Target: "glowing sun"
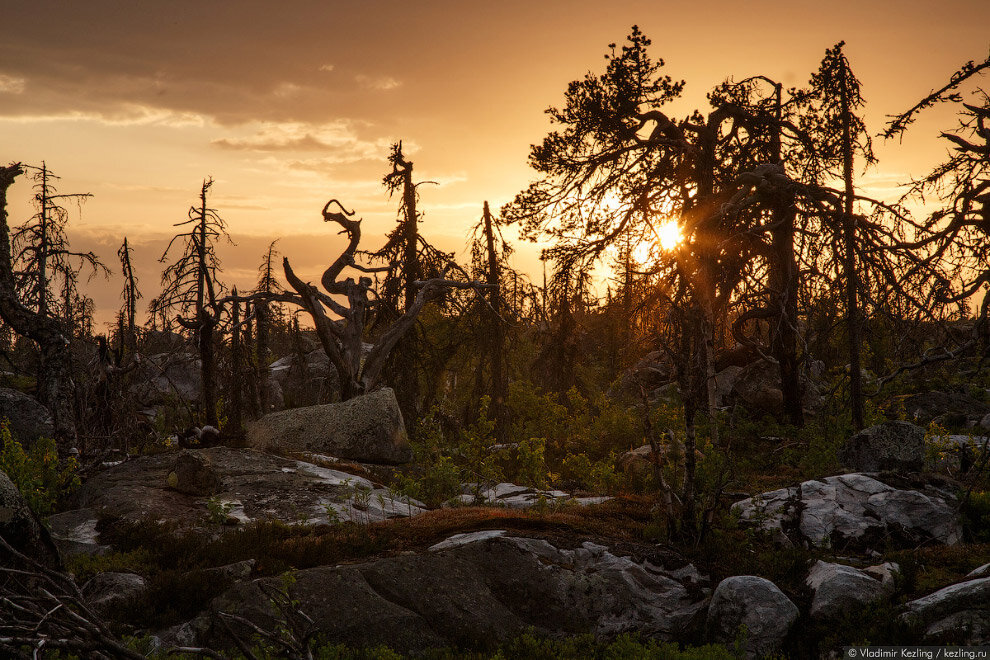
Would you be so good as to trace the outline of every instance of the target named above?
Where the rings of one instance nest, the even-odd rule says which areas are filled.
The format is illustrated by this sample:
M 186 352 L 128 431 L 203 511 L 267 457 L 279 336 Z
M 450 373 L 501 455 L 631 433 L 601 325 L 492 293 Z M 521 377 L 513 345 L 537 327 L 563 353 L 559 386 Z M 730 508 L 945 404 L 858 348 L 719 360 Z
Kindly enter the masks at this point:
M 665 251 L 669 251 L 676 248 L 683 238 L 680 232 L 680 228 L 675 220 L 669 220 L 658 227 L 657 232 L 657 236 L 661 249 Z

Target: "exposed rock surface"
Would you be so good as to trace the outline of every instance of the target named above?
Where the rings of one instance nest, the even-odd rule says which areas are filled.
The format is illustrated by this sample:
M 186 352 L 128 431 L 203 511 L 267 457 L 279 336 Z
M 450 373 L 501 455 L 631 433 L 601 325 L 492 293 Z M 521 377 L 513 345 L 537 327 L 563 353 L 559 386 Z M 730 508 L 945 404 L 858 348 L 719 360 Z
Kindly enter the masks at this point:
M 286 410 L 268 414 L 248 426 L 247 437 L 249 446 L 261 449 L 275 449 L 293 451 L 310 451 L 370 463 L 398 464 L 411 461 L 412 455 L 402 417 L 393 390 L 387 388 L 343 402 Z
M 32 397 L 19 391 L 6 388 L 0 388 L 0 421 L 7 418 L 12 436 L 24 446 L 29 446 L 39 437 L 53 437 L 54 431 L 54 424 L 48 409 Z
M 865 429 L 850 438 L 840 452 L 839 459 L 843 465 L 855 471 L 868 472 L 886 471 L 913 472 L 923 469 L 925 456 L 924 429 L 911 423 L 899 421 L 889 421 Z
M 228 522 L 248 522 L 260 519 L 275 519 L 290 523 L 318 524 L 339 521 L 373 522 L 387 518 L 416 515 L 424 511 L 419 502 L 402 498 L 362 477 L 300 461 L 278 457 L 254 450 L 216 447 L 184 451 L 208 461 L 218 481 L 212 503 L 215 512 L 222 507 L 226 512 Z M 73 497 L 75 506 L 90 508 L 102 516 L 112 516 L 135 522 L 150 519 L 168 520 L 183 529 L 214 525 L 218 522 L 208 508 L 211 502 L 204 497 L 180 492 L 168 486 L 168 476 L 172 472 L 180 451 L 135 458 L 92 476 Z
M 990 576 L 968 580 L 942 589 L 922 598 L 907 603 L 902 619 L 911 624 L 920 628 L 928 642 L 937 643 L 950 639 L 955 642 L 960 639 L 971 645 L 990 643 Z
M 814 594 L 809 613 L 813 618 L 832 619 L 853 606 L 864 605 L 891 595 L 894 590 L 894 574 L 899 571 L 897 565 L 890 563 L 864 570 L 840 564 L 824 562 L 819 560 L 814 563 L 805 582 Z
M 133 573 L 115 572 L 104 572 L 96 575 L 83 586 L 82 592 L 88 603 L 97 613 L 104 614 L 109 610 L 141 595 L 147 588 L 147 581 L 141 576 Z
M 516 509 L 527 509 L 541 504 L 570 503 L 581 505 L 599 504 L 612 498 L 603 496 L 574 497 L 566 491 L 538 489 L 506 482 L 501 482 L 489 488 L 479 490 L 478 484 L 463 484 L 463 492 L 457 499 L 462 504 L 473 505 L 501 506 Z
M 61 512 L 48 517 L 46 522 L 55 543 L 63 555 L 76 554 L 104 554 L 110 546 L 102 545 L 98 542 L 99 535 L 97 528 L 99 517 L 94 509 L 86 508 Z
M 769 492 L 737 502 L 732 507 L 742 521 L 756 524 L 775 535 L 779 542 L 838 548 L 848 547 L 861 549 L 884 544 L 912 547 L 923 541 L 935 541 L 949 545 L 957 543 L 962 539 L 962 528 L 955 509 L 956 499 L 949 489 L 943 490 L 932 484 L 923 484 L 910 488 L 897 488 L 881 481 L 879 477 L 853 473 L 804 482 L 800 485 Z
M 4 472 L 0 470 L 0 536 L 16 551 L 52 567 L 57 567 L 60 563 L 58 551 L 47 531 L 38 521 L 26 503 L 16 486 Z M 6 562 L 9 555 L 5 549 L 0 548 L 0 563 Z
M 770 581 L 756 576 L 735 576 L 724 579 L 717 587 L 712 597 L 707 616 L 707 631 L 713 642 L 731 645 L 738 635 L 740 627 L 744 625 L 747 631 L 746 644 L 747 657 L 757 657 L 769 654 L 779 648 L 799 615 L 798 607 Z
M 680 638 L 694 625 L 705 604 L 704 581 L 689 564 L 672 571 L 652 563 L 614 555 L 605 547 L 588 542 L 575 549 L 561 549 L 543 540 L 509 537 L 492 531 L 465 535 L 434 546 L 431 552 L 385 558 L 362 564 L 314 568 L 295 572 L 289 592 L 327 641 L 357 645 L 387 644 L 401 651 L 417 651 L 428 647 L 454 645 L 489 646 L 518 635 L 531 626 L 544 633 L 593 633 L 607 636 L 629 631 L 670 639 Z M 281 587 L 279 578 L 267 578 L 235 586 L 213 602 L 209 610 L 173 634 L 180 638 L 198 643 L 229 644 L 209 612 L 237 612 L 267 629 L 275 623 L 271 602 L 262 589 Z

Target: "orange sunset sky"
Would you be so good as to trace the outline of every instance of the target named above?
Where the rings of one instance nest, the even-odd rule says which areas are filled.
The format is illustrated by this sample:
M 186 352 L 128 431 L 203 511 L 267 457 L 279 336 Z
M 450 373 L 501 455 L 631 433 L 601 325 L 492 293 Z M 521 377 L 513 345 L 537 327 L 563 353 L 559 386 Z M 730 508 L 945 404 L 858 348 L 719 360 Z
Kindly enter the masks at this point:
M 93 249 L 116 270 L 115 252 L 126 234 L 133 245 L 144 304 L 157 292 L 161 265 L 156 261 L 208 175 L 216 179 L 212 204 L 225 217 L 236 246 L 222 248 L 226 280 L 249 288 L 265 247 L 275 237 L 301 274 L 313 279 L 335 255 L 341 240 L 319 220 L 323 202 L 336 196 L 364 217 L 365 247 L 376 248 L 395 219 L 396 200 L 389 200 L 381 184 L 389 143 L 401 139 L 420 179 L 438 183 L 421 187 L 422 232 L 440 248 L 460 251 L 485 199 L 496 209 L 529 183 L 528 150 L 550 128 L 543 109 L 561 103 L 567 82 L 603 68 L 608 43 L 622 41 L 635 23 L 653 40 L 652 54 L 666 61 L 669 74 L 688 81 L 684 101 L 670 110 L 680 116 L 705 105 L 705 93 L 724 78 L 764 74 L 790 85 L 805 85 L 827 48 L 841 40 L 863 86 L 870 130 L 879 133 L 886 115 L 906 110 L 966 61 L 986 59 L 990 45 L 990 0 L 737 1 L 499 2 L 346 2 L 62 1 L 0 2 L 0 156 L 5 162 L 46 163 L 60 178 L 60 192 L 90 192 L 95 196 L 72 215 L 69 233 L 74 249 Z M 949 108 L 925 114 L 901 143 L 876 143 L 880 164 L 860 178 L 860 185 L 879 197 L 897 198 L 897 183 L 923 174 L 946 153 L 936 134 L 956 124 Z M 98 323 L 108 322 L 119 306 L 120 276 L 92 282 L 83 288 L 96 302 Z M 18 225 L 31 214 L 29 181 L 23 176 L 10 191 L 11 222 Z M 516 267 L 538 273 L 538 246 L 517 246 Z

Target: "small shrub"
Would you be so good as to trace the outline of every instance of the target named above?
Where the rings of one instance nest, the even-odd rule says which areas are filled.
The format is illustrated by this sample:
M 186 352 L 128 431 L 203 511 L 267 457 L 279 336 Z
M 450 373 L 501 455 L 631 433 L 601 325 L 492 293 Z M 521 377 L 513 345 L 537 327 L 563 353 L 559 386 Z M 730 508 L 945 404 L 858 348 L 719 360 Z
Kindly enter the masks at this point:
M 38 438 L 27 451 L 11 434 L 8 423 L 5 419 L 0 426 L 0 470 L 5 472 L 18 489 L 31 509 L 39 516 L 46 516 L 52 512 L 58 499 L 70 493 L 81 484 L 76 472 L 77 464 L 73 457 L 60 463 L 54 439 Z
M 546 440 L 542 438 L 531 438 L 519 443 L 517 451 L 518 469 L 517 476 L 522 485 L 530 486 L 536 488 L 546 488 L 552 479 L 547 467 L 546 456 Z

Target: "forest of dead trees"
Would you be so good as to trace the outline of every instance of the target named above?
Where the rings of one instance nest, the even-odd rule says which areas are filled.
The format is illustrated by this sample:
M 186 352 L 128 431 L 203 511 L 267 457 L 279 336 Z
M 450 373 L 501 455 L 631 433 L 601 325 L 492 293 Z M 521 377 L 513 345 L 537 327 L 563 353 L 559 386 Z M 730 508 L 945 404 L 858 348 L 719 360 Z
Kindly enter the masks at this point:
M 987 353 L 990 270 L 990 96 L 978 85 L 990 62 L 967 63 L 936 90 L 880 127 L 864 123 L 865 95 L 840 42 L 828 51 L 805 87 L 792 88 L 760 75 L 725 82 L 709 92 L 709 107 L 678 118 L 667 111 L 685 88 L 650 51 L 650 40 L 635 27 L 623 45 L 610 45 L 604 71 L 571 82 L 560 106 L 548 110 L 554 128 L 528 157 L 538 178 L 497 213 L 480 201 L 465 262 L 432 246 L 413 164 L 397 143 L 387 158 L 383 183 L 398 208 L 396 226 L 380 248 L 362 238 L 359 212 L 344 199 L 327 200 L 321 219 L 340 228 L 347 243 L 316 284 L 302 281 L 274 242 L 261 258 L 256 286 L 246 292 L 227 285 L 216 247 L 229 238 L 224 212 L 209 205 L 213 181 L 207 177 L 162 258 L 161 292 L 144 309 L 126 238 L 119 249 L 120 268 L 70 248 L 67 208 L 87 196 L 63 193 L 48 166 L 12 164 L 0 169 L 0 303 L 5 379 L 33 393 L 51 412 L 60 449 L 95 456 L 112 449 L 135 449 L 191 424 L 218 427 L 225 442 L 238 443 L 246 423 L 274 408 L 267 365 L 289 355 L 302 370 L 308 350 L 323 350 L 337 378 L 312 403 L 351 398 L 384 386 L 394 387 L 409 429 L 427 416 L 455 434 L 488 416 L 498 444 L 536 433 L 528 405 L 544 396 L 577 415 L 602 410 L 621 398 L 643 423 L 638 443 L 666 441 L 652 410 L 661 383 L 643 378 L 637 364 L 677 384 L 678 434 L 686 461 L 676 497 L 690 526 L 695 519 L 695 445 L 723 446 L 728 442 L 717 373 L 732 358 L 773 364 L 782 398 L 773 415 L 779 423 L 801 429 L 823 414 L 804 395 L 813 380 L 846 433 L 865 426 L 875 397 L 905 384 L 915 372 L 949 360 L 975 378 Z M 955 108 L 958 120 L 940 135 L 949 155 L 926 176 L 906 182 L 899 201 L 872 199 L 859 181 L 875 163 L 873 140 L 897 140 L 919 114 L 940 103 Z M 197 356 L 201 393 L 164 423 L 140 411 L 130 392 L 150 355 L 173 350 L 177 340 Z M 122 304 L 115 326 L 97 336 L 84 283 L 112 272 L 123 275 Z M 545 246 L 542 279 L 516 271 L 510 265 L 509 229 Z M 29 219 L 7 218 L 6 198 L 18 177 L 30 182 L 36 213 Z M 675 245 L 661 245 L 662 224 L 674 221 L 679 234 Z

